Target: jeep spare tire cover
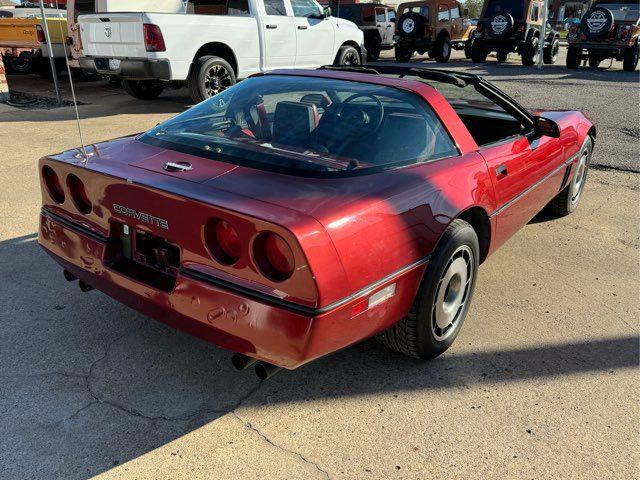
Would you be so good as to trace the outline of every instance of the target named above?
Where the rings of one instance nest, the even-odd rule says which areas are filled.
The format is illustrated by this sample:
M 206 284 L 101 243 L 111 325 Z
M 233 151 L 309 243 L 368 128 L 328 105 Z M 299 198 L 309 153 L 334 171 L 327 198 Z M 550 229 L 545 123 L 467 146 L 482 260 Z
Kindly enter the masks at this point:
M 421 37 L 424 35 L 424 26 L 425 20 L 423 16 L 415 12 L 407 12 L 402 15 L 398 21 L 399 28 L 398 29 L 401 36 L 410 38 Z
M 588 11 L 583 17 L 580 24 L 580 29 L 583 34 L 592 39 L 602 37 L 613 29 L 614 17 L 611 11 L 606 8 L 600 7 L 595 7 Z
M 493 16 L 487 23 L 487 34 L 493 38 L 502 38 L 507 36 L 511 31 L 514 25 L 514 19 L 510 14 L 506 13 L 500 13 Z

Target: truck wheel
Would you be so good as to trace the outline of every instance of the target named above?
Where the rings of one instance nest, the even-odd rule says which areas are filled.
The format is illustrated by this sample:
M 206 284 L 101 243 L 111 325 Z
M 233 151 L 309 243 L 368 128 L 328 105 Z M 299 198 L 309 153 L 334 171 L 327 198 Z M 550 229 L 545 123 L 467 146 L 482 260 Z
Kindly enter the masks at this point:
M 365 46 L 367 50 L 367 61 L 374 62 L 378 60 L 381 52 L 381 41 L 378 37 L 374 37 L 369 44 Z
M 464 50 L 465 58 L 467 59 L 471 59 L 472 57 L 472 49 L 474 41 L 471 37 L 465 44 Z
M 234 70 L 228 62 L 221 57 L 213 56 L 202 56 L 193 63 L 187 82 L 191 97 L 194 103 L 199 103 L 219 93 L 236 84 L 236 78 Z
M 507 61 L 508 57 L 508 52 L 506 51 L 499 51 L 496 53 L 497 59 L 497 60 L 499 63 L 503 63 Z
M 335 61 L 335 65 L 342 66 L 357 66 L 362 64 L 360 54 L 353 46 L 347 46 L 340 47 Z
M 521 53 L 521 60 L 523 66 L 533 66 L 535 63 L 536 53 L 538 48 L 539 42 L 538 37 L 533 37 L 530 41 L 525 43 Z
M 395 57 L 398 62 L 402 62 L 404 63 L 409 62 L 413 54 L 413 51 L 399 47 L 395 47 Z
M 590 68 L 596 68 L 599 66 L 603 59 L 601 56 L 594 52 L 590 52 L 588 60 Z
M 142 80 L 138 81 L 134 80 L 123 80 L 122 85 L 125 91 L 130 95 L 138 99 L 145 100 L 151 100 L 157 98 L 164 90 L 164 85 L 158 81 L 154 80 Z
M 19 56 L 17 57 L 5 57 L 4 60 L 5 65 L 7 74 L 16 75 L 23 75 L 27 74 L 32 73 L 33 69 L 33 63 L 31 59 L 25 56 Z
M 639 46 L 637 42 L 633 46 L 625 48 L 623 62 L 623 71 L 635 71 L 638 63 L 639 55 Z
M 451 55 L 451 41 L 449 37 L 443 34 L 435 46 L 434 55 L 436 62 L 441 63 L 447 63 Z
M 566 65 L 568 69 L 576 69 L 580 66 L 581 56 L 582 54 L 581 49 L 574 47 L 569 47 L 567 51 L 566 61 Z
M 479 261 L 479 244 L 477 234 L 468 222 L 457 219 L 452 221 L 441 238 L 430 260 L 410 313 L 396 324 L 375 336 L 381 343 L 393 350 L 418 359 L 432 359 L 443 353 L 450 347 L 460 330 L 470 305 L 475 285 Z
M 543 50 L 543 60 L 544 64 L 555 64 L 557 59 L 560 47 L 560 42 L 558 38 L 555 38 L 552 43 Z
M 488 50 L 484 44 L 481 40 L 474 40 L 472 47 L 472 54 L 471 58 L 474 63 L 484 63 L 486 60 L 488 54 Z
M 547 210 L 553 215 L 560 217 L 568 215 L 574 211 L 577 207 L 586 182 L 587 175 L 590 164 L 592 148 L 592 140 L 588 137 L 583 145 L 577 165 L 574 168 L 574 173 L 570 182 L 547 206 Z

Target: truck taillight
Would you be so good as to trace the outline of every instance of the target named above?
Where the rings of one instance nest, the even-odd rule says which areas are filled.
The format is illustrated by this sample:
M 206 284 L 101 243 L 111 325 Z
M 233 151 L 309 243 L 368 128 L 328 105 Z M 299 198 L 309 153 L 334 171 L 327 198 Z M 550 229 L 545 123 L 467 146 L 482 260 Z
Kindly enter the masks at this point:
M 429 26 L 425 26 L 425 36 L 430 38 L 433 33 L 433 28 Z
M 525 24 L 519 24 L 517 30 L 520 34 L 521 33 L 525 31 Z
M 576 34 L 578 31 L 578 25 L 574 24 L 571 24 L 569 28 L 569 33 L 574 34 Z
M 36 25 L 36 29 L 37 39 L 39 43 L 46 43 L 46 37 L 43 29 L 41 25 Z
M 143 27 L 145 46 L 147 52 L 162 52 L 166 51 L 166 48 L 163 36 L 160 27 L 156 25 L 152 24 L 144 24 Z
M 623 41 L 627 41 L 629 37 L 631 30 L 631 25 L 624 25 L 620 30 L 620 39 Z

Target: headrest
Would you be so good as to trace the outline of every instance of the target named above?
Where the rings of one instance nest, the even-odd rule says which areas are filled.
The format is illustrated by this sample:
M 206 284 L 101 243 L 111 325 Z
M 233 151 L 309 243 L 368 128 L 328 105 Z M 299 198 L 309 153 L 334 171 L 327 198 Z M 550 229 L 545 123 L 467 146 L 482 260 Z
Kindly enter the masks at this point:
M 308 146 L 311 135 L 315 127 L 315 120 L 317 116 L 317 111 L 315 105 L 311 105 L 290 101 L 280 101 L 276 106 L 273 124 L 273 138 L 274 142 L 286 145 L 302 147 Z

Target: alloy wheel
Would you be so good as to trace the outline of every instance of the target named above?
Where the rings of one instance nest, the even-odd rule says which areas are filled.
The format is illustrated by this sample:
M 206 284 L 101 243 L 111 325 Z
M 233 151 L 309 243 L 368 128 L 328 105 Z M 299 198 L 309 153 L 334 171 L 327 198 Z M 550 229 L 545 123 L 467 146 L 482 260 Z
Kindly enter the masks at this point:
M 588 152 L 584 151 L 579 161 L 576 171 L 572 189 L 572 195 L 571 200 L 572 204 L 576 204 L 579 199 L 585 184 L 586 177 L 588 169 Z
M 207 70 L 204 81 L 205 91 L 208 97 L 218 94 L 232 85 L 231 77 L 227 69 L 219 65 L 213 65 Z

